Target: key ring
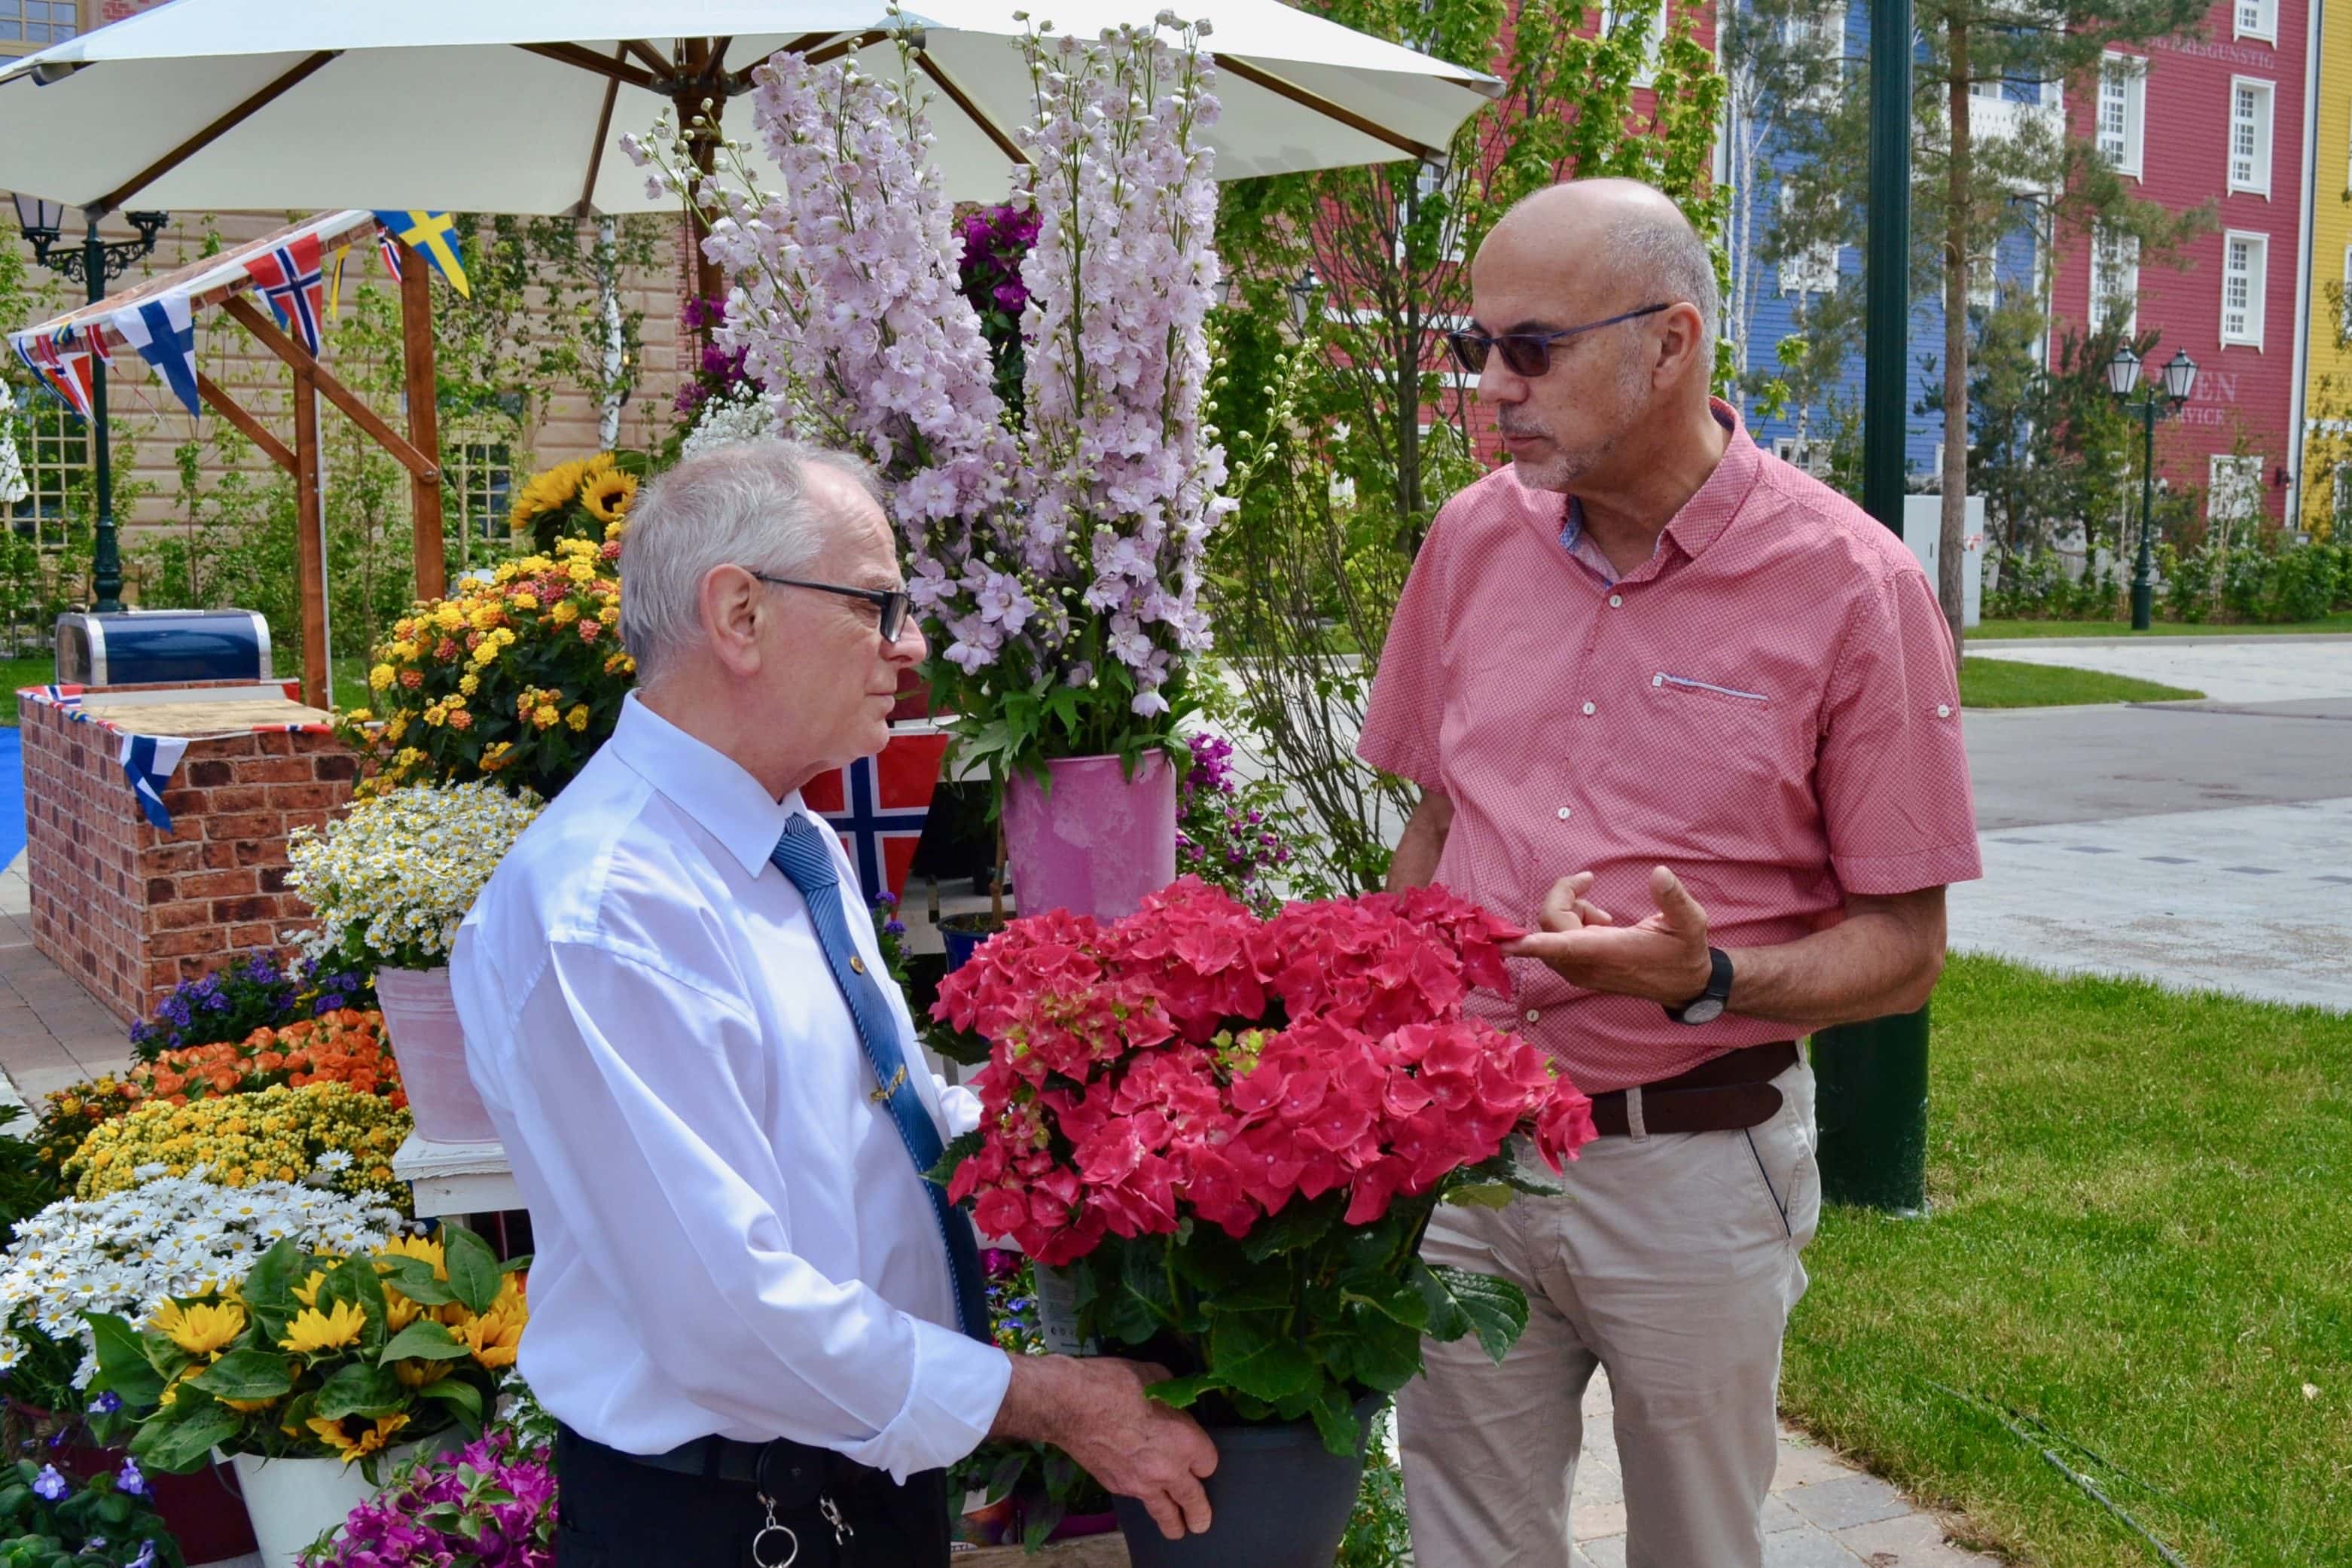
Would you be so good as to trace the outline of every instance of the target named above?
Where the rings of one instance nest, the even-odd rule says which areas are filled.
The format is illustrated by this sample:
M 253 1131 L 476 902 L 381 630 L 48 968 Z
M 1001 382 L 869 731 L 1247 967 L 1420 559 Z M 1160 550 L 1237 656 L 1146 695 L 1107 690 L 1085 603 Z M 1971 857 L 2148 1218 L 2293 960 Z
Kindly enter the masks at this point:
M 751 1550 L 754 1568 L 791 1568 L 798 1558 L 799 1543 L 796 1532 L 778 1521 L 773 1501 L 763 1492 L 758 1497 L 765 1512 L 765 1523 L 755 1534 Z M 780 1560 L 772 1562 L 763 1555 L 763 1545 L 771 1536 L 783 1537 L 784 1546 L 772 1550 L 783 1550 L 787 1554 Z

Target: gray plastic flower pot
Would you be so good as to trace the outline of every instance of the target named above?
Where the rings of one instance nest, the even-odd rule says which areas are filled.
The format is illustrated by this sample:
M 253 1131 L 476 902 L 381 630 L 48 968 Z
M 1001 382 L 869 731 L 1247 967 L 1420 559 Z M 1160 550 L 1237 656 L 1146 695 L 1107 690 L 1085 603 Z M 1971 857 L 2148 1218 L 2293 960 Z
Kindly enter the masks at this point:
M 1220 1457 L 1216 1470 L 1204 1483 L 1213 1519 L 1209 1531 L 1168 1541 L 1139 1501 L 1123 1497 L 1113 1500 L 1135 1568 L 1329 1568 L 1348 1526 L 1358 1496 L 1371 1424 L 1386 1399 L 1376 1394 L 1358 1402 L 1359 1441 L 1353 1456 L 1333 1455 L 1311 1422 L 1207 1427 Z

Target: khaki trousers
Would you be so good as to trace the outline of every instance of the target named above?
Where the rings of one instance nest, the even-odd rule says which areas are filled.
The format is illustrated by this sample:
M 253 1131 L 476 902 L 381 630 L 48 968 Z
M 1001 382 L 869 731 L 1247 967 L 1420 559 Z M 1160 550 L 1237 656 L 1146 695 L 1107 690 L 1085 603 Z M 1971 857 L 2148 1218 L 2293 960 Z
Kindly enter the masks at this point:
M 1785 1101 L 1775 1117 L 1749 1131 L 1598 1138 L 1567 1169 L 1568 1199 L 1521 1196 L 1501 1210 L 1443 1205 L 1422 1247 L 1425 1260 L 1506 1277 L 1528 1294 L 1529 1326 L 1500 1366 L 1489 1362 L 1474 1339 L 1427 1346 L 1427 1373 L 1399 1394 L 1399 1432 L 1416 1568 L 1570 1568 L 1570 1502 L 1581 1439 L 1581 1398 L 1597 1365 L 1610 1377 L 1627 1513 L 1627 1568 L 1760 1568 L 1763 1548 L 1760 1514 L 1777 1464 L 1776 1390 L 1785 1319 L 1808 1283 L 1799 1255 L 1814 1233 L 1820 1205 L 1811 1072 L 1802 1062 L 1776 1079 Z

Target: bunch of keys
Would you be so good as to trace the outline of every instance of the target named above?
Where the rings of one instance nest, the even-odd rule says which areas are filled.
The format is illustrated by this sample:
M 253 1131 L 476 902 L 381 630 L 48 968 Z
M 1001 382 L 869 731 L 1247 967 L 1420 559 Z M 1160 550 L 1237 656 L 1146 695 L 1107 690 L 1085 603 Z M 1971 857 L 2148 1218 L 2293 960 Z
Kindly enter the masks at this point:
M 799 1556 L 800 1543 L 794 1531 L 777 1519 L 774 1500 L 763 1492 L 758 1494 L 765 1515 L 765 1523 L 755 1534 L 751 1552 L 756 1568 L 792 1568 Z M 821 1494 L 818 1502 L 820 1514 L 832 1530 L 837 1546 L 845 1546 L 856 1533 L 832 1497 Z M 782 1552 L 781 1558 L 772 1561 L 768 1552 Z M 781 1542 L 772 1542 L 771 1537 L 782 1537 Z

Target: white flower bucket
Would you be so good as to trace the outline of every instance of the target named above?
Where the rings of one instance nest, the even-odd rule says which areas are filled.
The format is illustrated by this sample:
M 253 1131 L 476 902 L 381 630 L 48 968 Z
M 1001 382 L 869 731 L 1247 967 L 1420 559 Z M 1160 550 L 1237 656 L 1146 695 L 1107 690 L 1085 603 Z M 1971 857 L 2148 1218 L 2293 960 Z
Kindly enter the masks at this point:
M 270 1458 L 242 1453 L 232 1458 L 264 1568 L 299 1568 L 299 1555 L 328 1530 L 341 1528 L 350 1512 L 382 1489 L 368 1480 L 361 1464 L 344 1465 L 341 1460 L 322 1458 Z M 445 1447 L 460 1437 L 455 1431 L 386 1451 L 379 1462 L 379 1473 L 388 1480 L 394 1468 L 427 1447 Z
M 497 1134 L 467 1073 L 464 1032 L 455 1007 L 449 969 L 445 965 L 422 971 L 384 966 L 378 971 L 374 984 L 417 1134 L 427 1141 L 448 1143 L 493 1142 Z

